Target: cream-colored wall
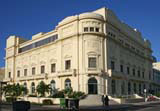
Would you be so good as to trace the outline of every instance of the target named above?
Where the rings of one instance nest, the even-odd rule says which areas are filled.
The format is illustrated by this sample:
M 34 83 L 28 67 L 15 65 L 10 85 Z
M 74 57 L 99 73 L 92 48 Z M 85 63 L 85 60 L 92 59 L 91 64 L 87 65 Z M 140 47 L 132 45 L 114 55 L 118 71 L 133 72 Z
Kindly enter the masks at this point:
M 117 95 L 121 95 L 121 85 L 124 80 L 125 82 L 125 89 L 127 95 L 127 84 L 130 80 L 131 84 L 135 81 L 137 85 L 138 83 L 149 85 L 151 81 L 148 82 L 148 78 L 149 70 L 152 71 L 152 64 L 151 55 L 152 51 L 149 47 L 149 41 L 144 41 L 139 33 L 127 26 L 121 23 L 111 11 L 103 8 L 91 13 L 86 13 L 74 16 L 69 17 L 61 21 L 54 31 L 46 33 L 40 33 L 32 37 L 32 39 L 22 43 L 18 42 L 19 38 L 14 36 L 9 37 L 7 41 L 6 56 L 6 72 L 5 81 L 18 83 L 22 84 L 27 83 L 29 89 L 34 81 L 36 86 L 42 80 L 49 84 L 51 80 L 55 80 L 56 84 L 56 88 L 64 89 L 64 82 L 68 77 L 71 81 L 72 89 L 79 91 L 79 90 L 88 93 L 88 82 L 89 78 L 94 77 L 97 79 L 98 85 L 98 94 L 102 94 L 106 93 L 111 95 L 111 80 L 114 79 L 118 82 L 116 82 Z M 18 53 L 18 49 L 48 37 L 55 35 L 58 34 L 58 39 L 55 41 L 46 45 L 32 49 L 26 52 Z M 143 54 L 139 54 L 134 51 L 130 48 L 125 47 L 118 39 L 122 39 L 125 43 L 126 42 L 145 53 Z M 88 57 L 96 57 L 97 62 L 96 65 L 97 67 L 92 69 L 88 67 Z M 101 32 L 84 32 L 84 27 L 99 27 Z M 145 69 L 145 78 L 141 78 L 137 77 L 137 71 L 140 67 L 141 72 Z M 71 60 L 71 70 L 65 70 L 65 60 Z M 56 72 L 51 74 L 51 64 L 56 62 Z M 110 63 L 113 59 L 115 62 L 115 71 L 111 71 Z M 45 74 L 40 74 L 40 66 L 45 64 Z M 32 76 L 31 71 L 32 67 L 36 67 L 36 74 Z M 124 64 L 124 73 L 120 73 L 120 64 Z M 132 68 L 135 67 L 136 71 L 136 75 L 134 78 L 132 75 Z M 126 68 L 128 65 L 130 68 L 130 75 L 126 75 Z M 108 35 L 108 31 L 113 33 L 117 36 L 114 38 Z M 24 78 L 24 69 L 28 68 L 28 75 Z M 8 72 L 12 71 L 11 72 L 13 81 L 8 78 Z M 17 70 L 21 70 L 21 77 L 17 77 Z M 128 32 L 123 32 L 126 30 Z M 138 85 L 137 88 L 138 91 Z

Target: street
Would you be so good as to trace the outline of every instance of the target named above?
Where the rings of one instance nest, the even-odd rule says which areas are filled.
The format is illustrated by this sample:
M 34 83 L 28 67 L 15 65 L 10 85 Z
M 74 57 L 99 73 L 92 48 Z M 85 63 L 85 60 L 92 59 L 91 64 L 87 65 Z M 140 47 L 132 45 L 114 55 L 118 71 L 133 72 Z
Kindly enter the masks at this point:
M 142 104 L 141 103 L 137 105 L 130 104 L 126 105 L 118 105 L 106 107 L 99 106 L 87 107 L 80 107 L 80 111 L 160 111 L 160 102 L 156 102 L 158 103 L 154 103 Z M 30 110 L 28 111 L 58 111 L 60 110 L 58 105 L 47 106 L 33 105 L 32 105 Z M 12 111 L 12 105 L 8 105 L 4 104 L 6 105 L 1 105 L 1 107 L 0 111 Z

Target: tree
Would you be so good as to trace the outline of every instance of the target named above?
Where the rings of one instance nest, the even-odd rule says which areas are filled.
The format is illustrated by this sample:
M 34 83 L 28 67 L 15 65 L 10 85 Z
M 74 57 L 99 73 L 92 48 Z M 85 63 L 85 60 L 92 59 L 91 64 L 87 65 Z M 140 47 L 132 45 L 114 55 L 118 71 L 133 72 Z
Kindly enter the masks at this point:
M 14 96 L 15 97 L 20 96 L 25 93 L 27 94 L 27 88 L 22 85 L 16 84 L 11 84 L 13 85 L 7 84 L 8 85 L 4 86 L 3 90 L 6 96 Z
M 40 96 L 41 97 L 45 97 L 45 93 L 47 92 L 48 94 L 50 90 L 49 85 L 46 85 L 42 80 L 37 86 L 36 88 L 37 92 Z

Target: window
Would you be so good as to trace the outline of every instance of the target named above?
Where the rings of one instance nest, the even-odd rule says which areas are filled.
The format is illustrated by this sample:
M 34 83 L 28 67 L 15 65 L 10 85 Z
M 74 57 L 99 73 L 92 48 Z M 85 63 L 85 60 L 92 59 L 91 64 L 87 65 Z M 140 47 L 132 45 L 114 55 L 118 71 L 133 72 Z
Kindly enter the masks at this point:
M 11 78 L 11 72 L 8 73 L 8 78 Z
M 56 87 L 56 84 L 54 80 L 53 79 L 50 83 L 50 88 L 51 88 L 50 92 L 52 96 L 54 95 Z
M 27 83 L 25 81 L 24 86 L 24 95 L 28 94 L 27 93 Z
M 141 94 L 141 84 L 139 82 L 139 94 Z
M 32 82 L 31 87 L 31 93 L 34 94 L 35 92 L 35 86 L 34 82 Z
M 133 71 L 133 76 L 135 76 L 135 69 L 131 70 Z
M 56 64 L 54 63 L 55 64 L 51 64 L 51 73 L 54 73 L 56 70 Z
M 90 32 L 94 32 L 94 27 L 90 27 Z
M 71 80 L 70 79 L 66 79 L 65 82 L 65 88 L 71 88 Z
M 124 95 L 125 93 L 125 84 L 124 80 L 121 84 L 121 94 Z
M 36 68 L 34 67 L 32 67 L 32 75 L 35 75 L 36 71 Z
M 96 28 L 96 32 L 99 32 L 99 28 L 97 26 Z
M 151 72 L 149 70 L 149 80 L 151 80 Z
M 142 77 L 144 78 L 144 70 L 142 73 Z
M 24 76 L 27 76 L 27 69 L 24 69 Z
M 138 70 L 137 74 L 138 72 L 138 77 L 142 76 L 140 74 L 140 70 Z
M 136 95 L 137 91 L 137 87 L 135 82 L 134 84 L 134 92 Z
M 20 70 L 18 70 L 17 73 L 17 77 L 20 77 Z
M 131 92 L 131 84 L 132 83 L 128 82 L 128 93 L 130 96 Z
M 111 69 L 114 70 L 115 68 L 115 62 L 113 61 L 111 61 Z
M 58 40 L 58 35 L 57 34 L 50 37 L 39 41 L 26 46 L 21 48 L 19 48 L 19 53 L 29 50 L 33 48 L 34 48 L 47 44 L 56 40 L 57 38 Z
M 120 71 L 123 72 L 123 65 L 120 65 Z
M 88 27 L 84 27 L 84 32 L 88 32 Z
M 127 67 L 127 74 L 130 74 L 130 69 L 131 68 Z
M 112 93 L 113 95 L 116 94 L 116 81 L 114 80 L 113 79 L 111 84 L 112 88 Z
M 66 60 L 65 63 L 65 69 L 67 70 L 71 68 L 71 60 Z
M 96 68 L 96 57 L 89 57 L 88 62 L 88 67 L 91 68 Z
M 41 67 L 41 74 L 45 73 L 45 66 L 43 64 Z

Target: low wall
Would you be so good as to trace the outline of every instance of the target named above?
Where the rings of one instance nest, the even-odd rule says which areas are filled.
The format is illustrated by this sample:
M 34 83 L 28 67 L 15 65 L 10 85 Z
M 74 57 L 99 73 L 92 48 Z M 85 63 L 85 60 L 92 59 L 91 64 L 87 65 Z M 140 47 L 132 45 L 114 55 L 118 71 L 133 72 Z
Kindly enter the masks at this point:
M 51 100 L 53 104 L 60 104 L 60 98 L 51 98 L 37 97 L 20 97 L 21 100 L 30 101 L 31 102 L 38 103 L 42 103 L 43 101 L 43 100 L 47 99 Z
M 144 102 L 145 101 L 144 98 L 139 97 L 135 98 L 117 98 L 109 97 L 109 99 L 116 102 L 120 104 L 129 103 L 133 103 Z

